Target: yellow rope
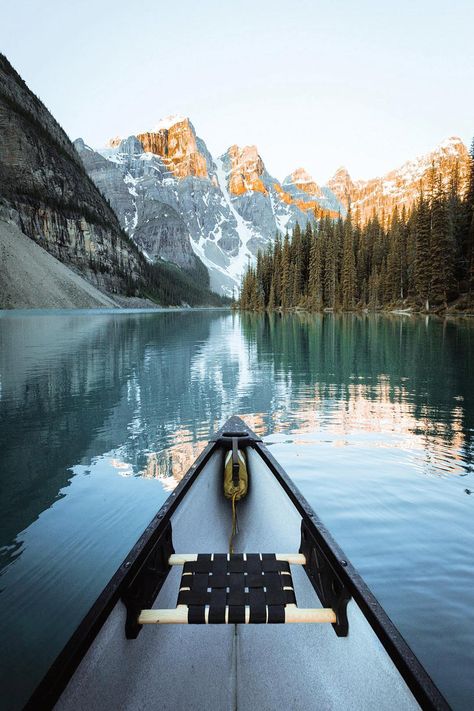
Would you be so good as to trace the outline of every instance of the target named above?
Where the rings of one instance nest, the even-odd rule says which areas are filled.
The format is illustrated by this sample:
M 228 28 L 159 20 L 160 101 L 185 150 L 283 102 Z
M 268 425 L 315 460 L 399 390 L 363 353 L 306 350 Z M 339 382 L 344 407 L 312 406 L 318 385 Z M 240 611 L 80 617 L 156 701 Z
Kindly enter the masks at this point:
M 233 547 L 233 539 L 236 533 L 236 498 L 238 494 L 238 491 L 233 494 L 232 499 L 232 527 L 231 534 L 229 540 L 229 553 L 231 554 L 234 552 Z

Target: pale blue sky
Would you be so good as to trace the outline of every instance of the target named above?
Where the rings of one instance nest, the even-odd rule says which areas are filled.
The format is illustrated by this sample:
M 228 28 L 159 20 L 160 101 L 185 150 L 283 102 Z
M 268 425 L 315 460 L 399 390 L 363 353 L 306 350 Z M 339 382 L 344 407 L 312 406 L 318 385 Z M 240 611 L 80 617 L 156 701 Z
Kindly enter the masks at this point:
M 474 132 L 474 0 L 431 1 L 425 0 L 400 0 L 392 2 L 327 0 L 323 2 L 248 0 L 233 2 L 210 0 L 163 2 L 159 0 L 17 0 L 2 5 L 0 31 L 1 49 L 73 139 L 81 135 L 92 146 L 104 145 L 107 139 L 117 134 L 125 136 L 154 126 L 161 117 L 178 112 L 189 115 L 197 131 L 215 156 L 232 144 L 256 144 L 269 172 L 281 179 L 299 165 L 305 167 L 321 184 L 343 163 L 354 178 L 372 178 L 427 150 L 448 136 L 458 135 L 468 144 Z

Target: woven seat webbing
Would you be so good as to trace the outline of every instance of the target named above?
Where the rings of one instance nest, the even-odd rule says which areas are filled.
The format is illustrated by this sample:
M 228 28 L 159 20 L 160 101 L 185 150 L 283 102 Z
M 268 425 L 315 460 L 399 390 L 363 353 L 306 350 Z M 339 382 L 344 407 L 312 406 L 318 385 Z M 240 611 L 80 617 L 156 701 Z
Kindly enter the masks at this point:
M 296 600 L 289 563 L 277 560 L 275 554 L 204 554 L 199 554 L 196 561 L 184 563 L 177 605 L 188 605 L 188 623 L 205 624 L 205 607 L 209 606 L 208 623 L 226 623 L 226 610 L 229 623 L 245 623 L 245 607 L 250 606 L 250 623 L 276 623 L 285 621 L 285 604 L 296 604 Z

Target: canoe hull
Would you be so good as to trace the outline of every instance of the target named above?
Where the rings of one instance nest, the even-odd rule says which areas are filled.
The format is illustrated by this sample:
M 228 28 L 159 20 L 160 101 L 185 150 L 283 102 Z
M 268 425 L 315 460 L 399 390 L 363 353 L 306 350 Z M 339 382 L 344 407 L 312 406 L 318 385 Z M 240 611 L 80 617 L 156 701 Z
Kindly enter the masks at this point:
M 347 608 L 348 636 L 338 637 L 332 625 L 145 625 L 136 640 L 125 639 L 126 607 L 117 596 L 98 633 L 84 651 L 63 674 L 62 689 L 55 688 L 58 709 L 244 709 L 379 709 L 448 708 L 446 703 L 382 609 L 291 481 L 263 445 L 257 442 L 247 452 L 250 480 L 248 496 L 238 506 L 239 533 L 235 540 L 235 552 L 298 552 L 301 544 L 301 523 L 305 521 L 342 577 L 351 595 Z M 175 552 L 212 553 L 227 552 L 230 524 L 230 503 L 222 495 L 223 450 L 211 442 L 155 521 L 151 537 L 159 527 L 171 523 Z M 299 608 L 323 607 L 302 565 L 291 566 Z M 181 566 L 172 566 L 152 608 L 175 608 L 181 572 Z M 223 431 L 246 426 L 237 418 L 225 424 Z M 134 567 L 146 548 L 146 541 L 134 562 L 128 555 L 129 569 Z M 116 588 L 119 594 L 127 583 L 126 573 Z

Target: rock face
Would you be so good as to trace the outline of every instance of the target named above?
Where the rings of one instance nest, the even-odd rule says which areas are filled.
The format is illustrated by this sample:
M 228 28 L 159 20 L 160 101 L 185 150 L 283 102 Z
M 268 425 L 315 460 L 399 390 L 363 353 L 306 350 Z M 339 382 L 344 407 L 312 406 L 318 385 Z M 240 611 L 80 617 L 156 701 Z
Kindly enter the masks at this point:
M 154 159 L 144 161 L 139 158 L 144 155 L 142 144 L 133 136 L 115 146 L 113 160 L 107 159 L 84 144 L 83 139 L 77 139 L 74 144 L 88 173 L 103 195 L 105 195 L 124 228 L 150 261 L 160 258 L 170 261 L 186 269 L 195 268 L 197 260 L 190 243 L 188 230 L 185 223 L 175 209 L 161 200 L 158 192 L 153 189 L 155 165 Z
M 396 207 L 410 207 L 417 198 L 421 178 L 426 183 L 432 162 L 439 164 L 447 181 L 455 162 L 459 163 L 461 180 L 468 169 L 468 154 L 460 139 L 450 139 L 429 155 L 408 163 L 384 177 L 368 181 L 353 181 L 345 168 L 340 168 L 326 186 L 320 186 L 304 168 L 298 168 L 281 183 L 268 172 L 256 146 L 232 146 L 215 160 L 187 117 L 171 116 L 159 122 L 155 129 L 122 139 L 114 137 L 106 148 L 93 151 L 80 138 L 75 145 L 88 173 L 115 210 L 122 226 L 150 260 L 165 259 L 187 269 L 192 269 L 196 259 L 200 259 L 208 269 L 212 290 L 229 295 L 239 287 L 242 273 L 258 252 L 272 242 L 277 232 L 283 234 L 298 222 L 303 228 L 308 221 L 327 215 L 333 218 L 346 215 L 349 204 L 363 222 L 375 212 L 388 217 Z
M 329 215 L 335 219 L 340 212 L 343 216 L 346 211 L 344 207 L 336 196 L 329 187 L 320 187 L 306 170 L 302 167 L 298 168 L 283 181 L 283 187 L 294 203 L 301 209 L 312 209 L 317 216 Z
M 293 186 L 300 191 L 304 192 L 313 197 L 323 198 L 323 195 L 321 189 L 317 184 L 312 177 L 304 168 L 300 167 L 295 170 L 291 175 L 286 178 L 283 184 Z
M 117 304 L 111 298 L 100 291 L 84 278 L 59 261 L 34 241 L 22 233 L 14 222 L 0 220 L 0 309 L 17 308 L 117 308 Z
M 469 155 L 466 147 L 459 137 L 451 137 L 443 142 L 431 152 L 405 163 L 399 168 L 388 173 L 384 176 L 366 181 L 353 181 L 345 168 L 340 168 L 327 184 L 333 193 L 347 209 L 349 202 L 355 215 L 364 223 L 375 213 L 381 218 L 383 214 L 388 219 L 395 209 L 410 209 L 419 197 L 420 187 L 429 194 L 431 177 L 433 167 L 440 171 L 445 187 L 448 187 L 454 170 L 457 169 L 460 186 L 464 184 L 469 174 Z
M 208 177 L 206 161 L 205 157 L 198 149 L 195 131 L 188 118 L 177 116 L 172 116 L 161 121 L 153 132 L 138 134 L 137 138 L 141 143 L 145 152 L 149 152 L 161 157 L 164 164 L 176 177 L 181 178 L 192 176 L 204 178 Z
M 211 289 L 230 295 L 238 285 L 237 273 L 232 271 L 232 259 L 239 251 L 240 242 L 236 219 L 219 186 L 216 166 L 205 145 L 196 135 L 192 123 L 179 117 L 176 132 L 171 118 L 160 124 L 156 136 L 151 132 L 138 135 L 146 137 L 148 147 L 154 151 L 145 151 L 138 137 L 132 136 L 122 141 L 115 139 L 99 153 L 87 147 L 81 139 L 76 140 L 76 147 L 90 176 L 110 202 L 127 232 L 144 251 L 149 259 L 163 258 L 187 269 L 192 269 L 202 260 L 210 274 Z M 194 175 L 196 164 L 201 175 Z
M 243 148 L 233 145 L 227 150 L 227 162 L 229 167 L 228 176 L 228 187 L 229 193 L 233 196 L 239 196 L 249 192 L 259 192 L 266 196 L 268 192 L 263 182 L 262 178 L 265 172 L 265 167 L 261 158 L 258 153 L 256 146 L 247 146 Z
M 0 200 L 3 214 L 17 224 L 21 231 L 62 262 L 77 269 L 93 283 L 111 292 L 123 292 L 141 277 L 143 258 L 124 233 L 114 213 L 87 174 L 72 144 L 64 132 L 45 107 L 29 89 L 4 56 L 0 54 Z
M 315 200 L 297 201 L 269 174 L 255 146 L 240 148 L 234 145 L 224 155 L 214 160 L 188 118 L 177 116 L 162 120 L 155 130 L 141 133 L 123 140 L 117 137 L 111 140 L 106 148 L 97 152 L 86 146 L 81 138 L 74 143 L 88 173 L 115 211 L 123 227 L 150 259 L 163 258 L 185 268 L 193 268 L 197 256 L 206 266 L 210 275 L 211 289 L 229 295 L 239 288 L 241 276 L 249 260 L 253 260 L 259 250 L 274 239 L 275 233 L 290 229 L 299 221 L 303 226 L 314 217 Z

